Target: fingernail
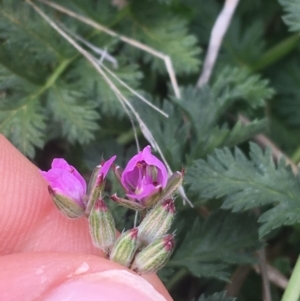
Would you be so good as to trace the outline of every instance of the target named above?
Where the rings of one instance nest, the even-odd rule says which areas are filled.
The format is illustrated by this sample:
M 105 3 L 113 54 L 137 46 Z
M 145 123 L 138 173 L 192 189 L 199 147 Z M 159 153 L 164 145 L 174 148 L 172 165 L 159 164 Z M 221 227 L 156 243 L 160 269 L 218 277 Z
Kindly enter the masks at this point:
M 122 300 L 141 301 L 167 301 L 164 297 L 155 290 L 151 284 L 141 277 L 124 270 L 110 270 L 108 271 L 83 275 L 70 279 L 62 283 L 46 295 L 43 299 L 45 301 L 80 301 L 84 300 L 95 301 L 118 301 Z

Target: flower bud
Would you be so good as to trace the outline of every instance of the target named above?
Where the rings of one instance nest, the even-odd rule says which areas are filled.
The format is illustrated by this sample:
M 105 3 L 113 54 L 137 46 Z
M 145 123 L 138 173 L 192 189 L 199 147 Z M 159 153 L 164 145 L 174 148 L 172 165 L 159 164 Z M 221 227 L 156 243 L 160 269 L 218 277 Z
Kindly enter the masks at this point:
M 48 189 L 51 196 L 55 204 L 62 213 L 71 218 L 75 218 L 79 217 L 84 213 L 85 205 L 85 201 L 86 183 L 84 179 L 76 169 L 72 166 L 68 164 L 66 160 L 59 158 L 57 158 L 52 161 L 51 168 L 47 171 L 40 171 L 41 174 L 48 183 L 49 185 Z
M 158 204 L 148 213 L 139 226 L 138 238 L 142 244 L 147 245 L 161 237 L 169 230 L 172 224 L 175 214 L 175 209 L 174 202 L 172 199 L 168 199 Z
M 95 186 L 99 176 L 99 172 L 101 168 L 101 165 L 99 165 L 95 167 L 90 177 L 88 184 L 87 191 L 87 195 L 90 195 L 92 191 Z
M 167 182 L 167 184 L 161 195 L 161 199 L 165 199 L 171 196 L 179 187 L 182 184 L 184 172 L 183 169 L 181 172 L 177 171 L 172 174 L 169 178 Z
M 86 208 L 86 214 L 89 215 L 96 201 L 101 198 L 101 194 L 104 189 L 106 176 L 111 166 L 116 158 L 116 156 L 113 156 L 108 160 L 104 162 L 100 165 L 95 168 L 90 179 L 88 186 L 88 198 Z
M 55 192 L 51 187 L 52 186 L 48 186 L 48 190 L 56 207 L 65 215 L 70 218 L 77 218 L 83 215 L 85 209 L 77 203 L 74 200 L 63 195 Z
M 123 169 L 119 166 L 117 166 L 113 165 L 112 167 L 114 174 L 116 178 L 123 188 L 125 188 L 122 185 L 121 176 L 122 178 Z
M 103 199 L 99 199 L 95 204 L 90 214 L 89 219 L 89 224 L 90 232 L 93 242 L 95 246 L 101 249 L 108 255 L 116 239 L 116 234 L 115 223 L 113 218 Z
M 119 238 L 117 240 L 110 254 L 110 260 L 111 260 L 120 264 L 128 268 L 131 263 L 136 251 L 138 246 L 137 241 L 138 228 L 133 228 L 121 234 Z
M 97 176 L 96 181 L 95 181 L 90 193 L 88 196 L 87 204 L 86 209 L 86 214 L 89 215 L 97 200 L 102 198 L 102 195 L 101 195 L 104 188 L 104 180 L 102 176 Z
M 144 206 L 139 203 L 138 202 L 125 199 L 119 197 L 115 194 L 111 196 L 110 195 L 111 200 L 112 200 L 117 203 L 121 205 L 130 209 L 136 210 L 140 211 L 144 209 Z
M 158 239 L 150 244 L 135 256 L 131 269 L 140 274 L 154 273 L 164 266 L 167 261 L 170 257 L 174 248 L 174 234 L 168 234 L 163 237 Z

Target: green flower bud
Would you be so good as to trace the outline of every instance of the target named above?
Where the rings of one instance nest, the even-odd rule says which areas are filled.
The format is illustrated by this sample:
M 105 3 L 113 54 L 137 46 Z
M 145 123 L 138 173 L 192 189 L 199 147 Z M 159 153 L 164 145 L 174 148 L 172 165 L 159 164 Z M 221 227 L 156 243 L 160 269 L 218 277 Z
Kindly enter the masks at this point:
M 122 265 L 126 267 L 129 267 L 136 252 L 138 246 L 137 241 L 138 228 L 133 228 L 121 234 L 119 238 L 117 240 L 110 254 L 110 255 L 109 259 Z
M 69 198 L 63 195 L 57 193 L 49 186 L 48 185 L 48 190 L 52 198 L 54 203 L 59 210 L 65 215 L 70 218 L 77 218 L 81 217 L 84 213 L 84 208 L 82 207 L 72 199 Z
M 145 274 L 157 272 L 161 268 L 165 265 L 167 261 L 170 257 L 174 248 L 174 234 L 168 234 L 163 237 L 158 239 L 150 244 L 146 247 L 140 252 L 136 255 L 131 268 L 133 270 L 139 274 Z
M 101 195 L 105 185 L 104 180 L 102 176 L 98 177 L 97 176 L 94 182 L 94 179 L 90 179 L 95 183 L 89 184 L 90 192 L 90 193 L 88 196 L 86 211 L 86 214 L 89 215 L 91 211 L 98 199 L 101 199 L 102 196 Z M 90 187 L 90 186 L 92 186 L 93 184 L 93 187 Z M 96 168 L 97 170 L 97 167 Z
M 115 223 L 113 217 L 107 207 L 103 199 L 99 199 L 95 204 L 90 214 L 89 219 L 89 225 L 91 237 L 93 242 L 95 246 L 101 249 L 108 255 L 111 250 L 116 239 L 116 234 Z
M 148 213 L 139 226 L 138 238 L 142 244 L 147 245 L 161 237 L 169 230 L 172 224 L 175 214 L 175 209 L 174 202 L 172 199 L 168 199 L 158 204 Z
M 101 165 L 99 165 L 95 167 L 90 177 L 88 184 L 87 191 L 87 195 L 90 195 L 92 191 L 96 184 L 100 169 L 101 169 Z
M 181 172 L 177 171 L 172 174 L 168 180 L 167 184 L 161 195 L 161 199 L 165 199 L 169 197 L 182 185 L 184 172 L 183 169 Z
M 94 170 L 90 179 L 88 187 L 88 198 L 86 208 L 86 214 L 89 215 L 97 200 L 102 198 L 101 194 L 104 189 L 105 185 L 105 179 L 108 172 L 111 166 L 116 158 L 116 156 L 113 156 L 108 160 L 101 163 L 101 165 L 97 166 Z
M 112 168 L 115 176 L 117 180 L 118 180 L 122 187 L 123 187 L 122 185 L 121 178 L 123 170 L 120 166 L 113 166 Z

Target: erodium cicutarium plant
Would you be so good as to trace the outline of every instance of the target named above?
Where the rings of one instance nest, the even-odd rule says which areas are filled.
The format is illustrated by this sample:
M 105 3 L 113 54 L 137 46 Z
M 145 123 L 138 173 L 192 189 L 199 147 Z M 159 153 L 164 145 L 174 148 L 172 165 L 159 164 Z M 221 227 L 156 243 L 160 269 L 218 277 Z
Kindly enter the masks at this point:
M 143 150 L 131 158 L 124 169 L 113 164 L 117 156 L 113 156 L 108 160 L 103 162 L 95 168 L 87 185 L 84 179 L 77 170 L 63 159 L 54 159 L 50 170 L 40 172 L 48 183 L 49 191 L 56 206 L 64 215 L 70 218 L 79 218 L 83 216 L 88 219 L 91 238 L 95 246 L 103 251 L 109 259 L 131 269 L 140 274 L 145 274 L 155 272 L 165 265 L 171 255 L 174 248 L 174 234 L 168 234 L 176 212 L 173 195 L 182 183 L 184 173 L 177 171 L 169 177 L 166 167 L 158 158 L 151 153 L 151 146 L 146 146 Z M 115 194 L 111 195 L 110 199 L 122 206 L 132 209 L 140 213 L 140 224 L 122 233 L 118 236 L 113 217 L 104 199 L 105 179 L 110 169 L 113 170 L 124 191 L 124 197 L 120 197 Z

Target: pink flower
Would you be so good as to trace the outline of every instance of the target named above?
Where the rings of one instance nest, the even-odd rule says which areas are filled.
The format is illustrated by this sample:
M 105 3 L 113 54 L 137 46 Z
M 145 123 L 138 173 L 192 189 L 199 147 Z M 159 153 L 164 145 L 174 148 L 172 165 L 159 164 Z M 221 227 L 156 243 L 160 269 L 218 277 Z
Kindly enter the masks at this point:
M 80 174 L 74 167 L 70 165 L 63 159 L 54 159 L 52 163 L 50 171 L 41 171 L 41 173 L 46 180 L 54 193 L 68 198 L 76 202 L 80 207 L 85 208 L 86 206 L 85 199 L 87 191 L 87 187 L 86 182 Z M 104 180 L 116 156 L 113 157 L 98 167 L 100 167 L 97 179 L 101 182 Z
M 123 186 L 127 192 L 127 196 L 135 199 L 142 202 L 147 198 L 151 196 L 158 191 L 165 188 L 167 183 L 168 177 L 167 171 L 165 166 L 158 158 L 151 154 L 151 146 L 147 146 L 142 150 L 138 154 L 131 158 L 124 170 L 121 177 L 121 182 Z
M 52 163 L 51 168 L 48 172 L 44 171 L 40 172 L 47 181 L 54 192 L 56 194 L 64 195 L 70 199 L 74 200 L 79 206 L 85 207 L 84 203 L 84 199 L 86 191 L 86 183 L 84 179 L 74 167 L 70 165 L 63 159 L 54 159 Z

